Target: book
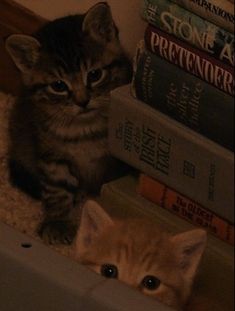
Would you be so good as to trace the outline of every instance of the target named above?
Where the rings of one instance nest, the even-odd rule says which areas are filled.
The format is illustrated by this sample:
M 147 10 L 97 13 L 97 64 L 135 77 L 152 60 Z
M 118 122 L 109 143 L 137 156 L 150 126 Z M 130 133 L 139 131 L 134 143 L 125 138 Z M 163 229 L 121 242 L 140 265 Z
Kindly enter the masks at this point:
M 171 64 L 160 57 L 148 51 L 145 46 L 142 40 L 137 49 L 133 65 L 134 71 L 132 86 L 132 94 L 139 99 L 156 109 L 171 117 L 221 145 L 231 150 L 234 150 L 234 101 L 233 97 L 221 91 L 210 84 L 202 80 L 178 67 Z
M 234 34 L 231 33 L 215 25 L 193 13 L 188 11 L 169 0 L 144 0 L 143 2 L 142 17 L 151 24 L 177 37 L 182 40 L 187 42 L 203 50 L 224 62 L 225 62 L 232 66 L 234 65 Z
M 234 32 L 234 4 L 232 1 L 224 0 L 171 0 L 175 3 L 189 11 L 194 13 L 216 25 L 230 32 Z
M 234 246 L 234 225 L 227 221 L 223 219 L 211 211 L 205 208 L 188 198 L 172 189 L 160 182 L 144 174 L 141 174 L 137 186 L 137 190 L 138 194 L 164 208 L 172 212 L 182 218 L 192 223 L 197 226 L 200 226 L 204 228 L 209 232 L 221 239 Z
M 145 31 L 145 45 L 150 51 L 171 63 L 202 79 L 223 91 L 231 95 L 234 95 L 234 73 L 233 68 L 216 59 L 211 55 L 192 46 L 180 40 L 173 36 L 168 34 L 153 26 L 149 25 Z
M 95 199 L 105 208 L 109 214 L 118 219 L 133 217 L 146 217 L 151 219 L 159 225 L 171 233 L 175 233 L 197 228 L 197 226 L 179 217 L 158 205 L 158 204 L 152 202 L 140 195 L 136 190 L 138 186 L 139 174 L 130 174 L 104 184 L 102 187 L 100 196 Z M 228 263 L 230 263 L 232 267 L 234 264 L 234 247 L 215 237 L 215 235 L 208 232 L 208 247 L 213 249 L 216 253 L 221 254 L 221 260 Z
M 127 176 L 103 185 L 99 201 L 104 208 L 111 216 L 120 218 L 139 217 L 148 217 L 155 223 L 163 227 L 173 234 L 192 229 L 195 229 L 196 226 L 171 213 L 167 210 L 147 200 L 136 193 L 137 179 L 132 176 Z M 203 296 L 209 298 L 216 303 L 216 311 L 230 311 L 234 310 L 234 282 L 233 278 L 234 268 L 234 247 L 208 233 L 208 237 L 207 246 L 203 258 L 197 279 L 196 287 Z M 140 230 L 139 235 L 143 234 Z M 198 310 L 202 310 L 199 306 Z M 203 310 L 211 310 L 203 308 Z
M 108 134 L 109 148 L 112 155 L 125 162 L 144 173 L 158 180 L 202 205 L 227 220 L 233 223 L 234 215 L 234 154 L 228 150 L 192 130 L 139 100 L 132 97 L 130 93 L 130 85 L 116 89 L 111 94 L 111 101 L 109 119 L 109 129 Z

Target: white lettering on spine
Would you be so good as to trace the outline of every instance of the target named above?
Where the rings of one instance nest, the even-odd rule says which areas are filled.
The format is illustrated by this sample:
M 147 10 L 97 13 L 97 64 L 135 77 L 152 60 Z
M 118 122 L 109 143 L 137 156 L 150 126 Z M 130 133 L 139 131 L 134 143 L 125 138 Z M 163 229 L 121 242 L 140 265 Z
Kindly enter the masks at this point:
M 210 31 L 200 34 L 197 28 L 184 21 L 180 19 L 175 17 L 175 16 L 168 12 L 163 12 L 160 18 L 166 31 L 177 36 L 179 35 L 180 37 L 186 41 L 198 46 L 205 50 L 209 53 L 213 53 L 213 44 L 212 44 L 214 40 L 212 40 Z
M 153 52 L 157 52 L 160 56 L 169 61 L 181 67 L 212 84 L 225 91 L 232 95 L 234 94 L 234 79 L 231 73 L 223 68 L 216 65 L 194 53 L 185 49 L 177 44 L 171 41 L 169 41 L 165 38 L 152 31 L 151 33 L 150 40 L 151 48 Z
M 223 48 L 220 54 L 220 59 L 222 60 L 226 59 L 225 60 L 227 59 L 231 64 L 234 64 L 234 54 L 232 52 L 231 45 L 227 43 Z

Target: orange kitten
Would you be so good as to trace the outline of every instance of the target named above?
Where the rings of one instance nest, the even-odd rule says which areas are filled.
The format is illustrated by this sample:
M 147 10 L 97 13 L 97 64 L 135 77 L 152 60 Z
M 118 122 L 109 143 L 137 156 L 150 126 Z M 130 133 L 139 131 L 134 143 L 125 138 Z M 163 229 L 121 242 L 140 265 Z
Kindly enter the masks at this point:
M 206 231 L 197 229 L 174 235 L 173 236 L 164 231 L 155 224 L 146 219 L 131 219 L 119 221 L 113 221 L 110 217 L 96 202 L 89 200 L 84 204 L 81 220 L 80 228 L 77 235 L 76 244 L 76 256 L 79 262 L 89 267 L 96 272 L 108 278 L 116 278 L 150 296 L 154 297 L 161 302 L 178 310 L 182 310 L 186 304 L 190 295 L 194 278 L 202 255 L 206 244 Z

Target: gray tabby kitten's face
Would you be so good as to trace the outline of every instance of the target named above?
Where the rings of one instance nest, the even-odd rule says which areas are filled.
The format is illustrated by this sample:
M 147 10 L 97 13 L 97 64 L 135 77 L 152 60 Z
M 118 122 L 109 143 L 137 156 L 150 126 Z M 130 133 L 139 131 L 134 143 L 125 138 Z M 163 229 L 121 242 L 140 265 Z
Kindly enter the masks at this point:
M 109 6 L 104 3 L 99 3 L 93 7 L 84 15 L 75 15 L 59 19 L 49 23 L 40 30 L 34 37 L 23 35 L 11 35 L 6 42 L 6 47 L 18 68 L 20 69 L 27 92 L 38 111 L 44 113 L 43 122 L 47 118 L 48 122 L 52 121 L 55 126 L 69 126 L 74 123 L 79 124 L 83 127 L 92 121 L 100 123 L 97 119 L 106 117 L 109 100 L 109 91 L 130 81 L 131 75 L 131 66 L 120 44 L 117 29 L 112 18 Z
M 153 223 L 145 219 L 131 219 L 120 221 L 113 221 L 105 211 L 94 201 L 87 201 L 84 205 L 76 241 L 76 255 L 79 262 L 87 266 L 96 272 L 108 278 L 115 278 L 122 281 L 146 294 L 155 298 L 163 303 L 172 307 L 177 310 L 182 310 L 186 304 L 191 293 L 193 281 L 199 264 L 206 245 L 206 231 L 199 229 L 193 230 L 171 236 Z

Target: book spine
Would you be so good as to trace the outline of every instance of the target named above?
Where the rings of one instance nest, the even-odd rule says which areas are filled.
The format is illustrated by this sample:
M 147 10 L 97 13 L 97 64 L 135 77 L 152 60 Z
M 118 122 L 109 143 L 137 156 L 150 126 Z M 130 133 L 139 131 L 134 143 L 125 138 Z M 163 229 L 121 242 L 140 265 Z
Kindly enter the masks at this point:
M 109 118 L 109 148 L 112 155 L 116 157 L 152 177 L 157 179 L 172 188 L 211 210 L 232 223 L 234 215 L 234 154 L 228 150 L 223 148 L 156 110 L 129 95 L 130 91 L 128 87 L 127 96 L 122 91 L 122 89 L 118 89 L 112 93 Z
M 209 21 L 231 33 L 234 32 L 234 3 L 224 0 L 201 0 L 197 1 L 193 0 L 171 0 L 175 3 L 189 11 L 194 13 L 198 15 L 204 19 Z
M 187 42 L 196 47 L 203 50 L 224 62 L 232 66 L 234 65 L 234 35 L 215 25 L 188 11 L 169 0 L 144 0 L 144 5 L 142 11 L 143 18 L 151 24 L 158 27 L 162 30 L 177 37 L 182 40 Z
M 234 225 L 225 220 L 218 216 L 214 213 L 179 193 L 170 188 L 158 181 L 153 179 L 147 175 L 141 174 L 139 180 L 137 187 L 137 192 L 142 196 L 152 202 L 164 208 L 169 210 L 180 217 L 188 221 L 197 226 L 200 226 L 205 228 L 211 233 L 230 244 L 234 246 Z
M 225 147 L 234 151 L 234 104 L 233 97 L 223 92 L 206 82 L 173 65 L 161 58 L 148 51 L 145 46 L 142 40 L 138 47 L 134 61 L 134 72 L 132 84 L 133 95 L 144 102 L 207 137 Z
M 184 42 L 179 40 L 176 38 L 154 27 L 149 25 L 146 29 L 145 34 L 145 42 L 146 46 L 150 51 L 159 56 L 163 58 L 169 62 L 180 67 L 181 68 L 213 85 L 219 89 L 231 95 L 234 95 L 234 75 L 233 68 L 229 66 L 214 58 L 208 54 L 195 48 Z

